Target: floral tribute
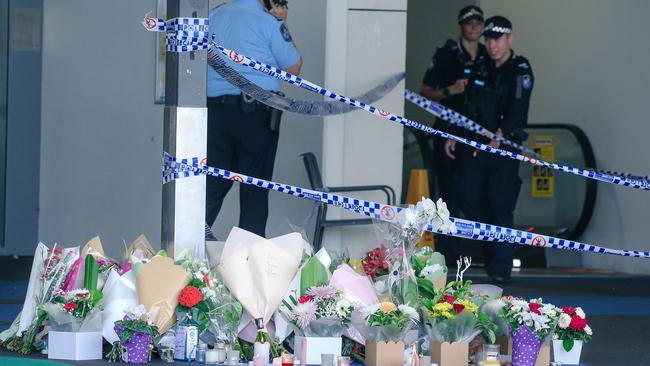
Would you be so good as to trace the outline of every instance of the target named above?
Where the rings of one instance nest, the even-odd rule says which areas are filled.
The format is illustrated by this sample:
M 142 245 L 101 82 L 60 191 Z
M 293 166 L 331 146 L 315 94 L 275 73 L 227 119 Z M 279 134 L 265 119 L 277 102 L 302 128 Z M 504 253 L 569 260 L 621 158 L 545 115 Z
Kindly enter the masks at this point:
M 583 341 L 585 344 L 591 340 L 593 333 L 586 320 L 586 316 L 583 310 L 579 307 L 575 308 L 571 307 L 563 307 L 560 314 L 553 338 L 557 340 L 561 340 L 565 351 L 569 352 L 573 347 L 575 341 Z

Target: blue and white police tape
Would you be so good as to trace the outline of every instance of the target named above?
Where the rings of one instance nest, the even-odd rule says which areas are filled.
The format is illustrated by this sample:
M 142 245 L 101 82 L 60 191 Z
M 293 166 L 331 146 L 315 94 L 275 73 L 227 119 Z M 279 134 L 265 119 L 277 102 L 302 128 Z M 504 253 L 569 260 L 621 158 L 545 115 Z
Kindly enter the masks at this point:
M 397 215 L 403 208 L 375 202 L 353 198 L 341 195 L 318 191 L 265 180 L 226 170 L 202 165 L 199 158 L 180 159 L 163 152 L 163 184 L 178 178 L 199 175 L 207 175 L 217 177 L 284 193 L 293 196 L 303 198 L 353 211 L 381 221 L 397 223 Z M 426 231 L 469 239 L 532 246 L 616 255 L 630 257 L 650 258 L 650 252 L 633 251 L 607 248 L 594 245 L 508 228 L 456 218 L 451 218 L 457 229 L 456 233 L 445 233 L 439 230 L 434 231 L 431 224 L 427 226 Z
M 416 105 L 437 117 L 450 123 L 461 127 L 473 132 L 487 137 L 493 140 L 499 141 L 505 144 L 534 155 L 537 157 L 540 156 L 532 150 L 524 147 L 524 146 L 511 141 L 501 136 L 498 136 L 477 123 L 471 120 L 465 116 L 436 102 L 430 100 L 408 89 L 405 89 L 405 99 L 410 101 Z M 615 176 L 619 176 L 637 180 L 650 181 L 648 175 L 644 176 L 622 172 L 617 172 L 606 170 L 598 169 L 594 171 L 604 174 Z
M 328 116 L 347 113 L 358 109 L 354 106 L 346 105 L 338 102 L 316 101 L 309 101 L 297 100 L 279 95 L 264 89 L 251 82 L 228 65 L 226 63 L 219 54 L 209 48 L 207 62 L 220 76 L 247 95 L 271 107 L 293 113 L 315 116 Z M 391 77 L 376 87 L 357 97 L 354 99 L 364 101 L 368 103 L 372 103 L 382 98 L 397 86 L 405 77 L 405 73 L 400 73 Z
M 650 190 L 650 182 L 607 174 L 560 164 L 547 162 L 483 144 L 469 139 L 463 138 L 437 130 L 433 128 L 381 109 L 370 104 L 363 103 L 339 94 L 337 94 L 306 80 L 277 68 L 249 58 L 234 51 L 227 49 L 222 46 L 211 43 L 211 47 L 216 47 L 220 52 L 233 61 L 302 88 L 338 101 L 352 105 L 367 112 L 398 123 L 444 138 L 450 139 L 473 147 L 480 150 L 556 170 L 592 179 L 614 184 L 646 190 Z
M 532 150 L 525 147 L 502 136 L 497 135 L 463 115 L 436 102 L 430 100 L 408 89 L 405 89 L 405 99 L 409 101 L 437 117 L 450 123 L 466 129 L 477 134 L 485 136 L 493 140 L 498 141 L 504 144 L 536 156 L 538 155 Z
M 166 50 L 172 52 L 185 52 L 196 51 L 208 48 L 209 42 L 209 20 L 206 18 L 174 18 L 166 21 L 162 19 L 150 17 L 147 13 L 142 24 L 149 31 L 166 32 Z

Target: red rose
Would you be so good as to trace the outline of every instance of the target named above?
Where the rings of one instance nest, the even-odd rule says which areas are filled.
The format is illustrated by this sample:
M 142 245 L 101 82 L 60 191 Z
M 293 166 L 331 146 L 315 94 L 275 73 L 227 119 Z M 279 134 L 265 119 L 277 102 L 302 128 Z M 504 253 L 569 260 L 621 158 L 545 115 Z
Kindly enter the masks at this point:
M 563 306 L 562 311 L 570 316 L 574 316 L 576 314 L 575 309 L 576 308 L 570 307 L 564 307 Z
M 54 251 L 54 253 L 59 254 L 63 253 L 61 252 L 63 251 L 59 248 L 55 248 Z
M 304 296 L 300 296 L 299 301 L 300 304 L 303 304 L 312 300 L 313 298 L 313 296 L 309 295 L 302 295 Z
M 529 303 L 529 307 L 530 311 L 538 315 L 541 315 L 541 313 L 539 310 L 539 309 L 541 306 L 541 304 L 537 303 Z
M 585 319 L 582 318 L 576 315 L 571 318 L 571 321 L 569 327 L 572 329 L 581 331 L 585 328 L 587 324 Z
M 77 305 L 74 303 L 67 303 L 64 305 L 64 309 L 69 313 L 76 309 L 77 309 Z
M 456 314 L 458 314 L 462 312 L 464 310 L 465 306 L 461 304 L 453 304 L 453 307 Z
M 193 286 L 187 286 L 179 293 L 179 303 L 183 306 L 190 308 L 194 307 L 197 304 L 202 301 L 202 295 L 201 291 L 197 288 Z
M 454 296 L 450 295 L 445 295 L 444 298 L 444 302 L 446 302 L 450 304 L 454 304 L 452 303 L 457 299 Z

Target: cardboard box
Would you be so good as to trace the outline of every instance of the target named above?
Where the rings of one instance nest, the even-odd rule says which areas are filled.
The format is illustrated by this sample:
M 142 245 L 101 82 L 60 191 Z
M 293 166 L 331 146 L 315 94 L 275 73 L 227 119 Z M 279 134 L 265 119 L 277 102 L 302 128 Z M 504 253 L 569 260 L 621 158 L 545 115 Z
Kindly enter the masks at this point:
M 302 349 L 301 345 L 304 338 L 306 341 L 306 364 L 311 365 L 321 365 L 321 354 L 334 354 L 334 360 L 341 356 L 342 344 L 342 337 L 304 337 L 296 335 L 294 339 L 294 355 L 299 358 L 302 353 Z
M 404 356 L 405 346 L 404 342 L 378 342 L 366 341 L 365 356 L 365 366 L 402 366 L 404 363 Z
M 95 332 L 66 332 L 50 331 L 48 337 L 48 359 L 75 360 L 102 360 L 102 349 L 103 337 L 101 331 Z
M 547 341 L 541 346 L 536 363 L 536 366 L 548 366 L 550 363 L 550 342 Z M 495 343 L 500 345 L 500 354 L 508 356 L 506 359 L 511 359 L 512 351 L 512 339 L 508 337 L 498 336 Z
M 440 364 L 438 366 L 467 366 L 469 357 L 469 343 L 465 342 L 453 343 L 441 342 L 430 342 L 430 348 L 431 362 Z

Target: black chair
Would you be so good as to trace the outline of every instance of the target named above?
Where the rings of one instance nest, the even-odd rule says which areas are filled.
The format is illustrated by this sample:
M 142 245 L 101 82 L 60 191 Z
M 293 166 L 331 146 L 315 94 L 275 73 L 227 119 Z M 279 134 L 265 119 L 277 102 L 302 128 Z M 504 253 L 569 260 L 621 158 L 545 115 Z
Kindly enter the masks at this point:
M 387 204 L 394 205 L 396 196 L 393 188 L 387 185 L 371 185 L 355 186 L 333 187 L 326 187 L 323 183 L 319 166 L 314 153 L 308 152 L 300 155 L 303 160 L 310 184 L 311 189 L 323 192 L 346 192 L 369 191 L 383 191 L 387 197 Z M 327 205 L 323 203 L 319 203 L 315 226 L 315 231 L 312 245 L 316 251 L 321 248 L 322 238 L 324 229 L 328 227 L 373 224 L 373 219 L 351 219 L 329 220 L 326 218 L 327 212 Z

